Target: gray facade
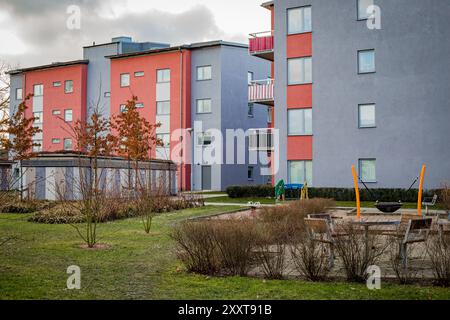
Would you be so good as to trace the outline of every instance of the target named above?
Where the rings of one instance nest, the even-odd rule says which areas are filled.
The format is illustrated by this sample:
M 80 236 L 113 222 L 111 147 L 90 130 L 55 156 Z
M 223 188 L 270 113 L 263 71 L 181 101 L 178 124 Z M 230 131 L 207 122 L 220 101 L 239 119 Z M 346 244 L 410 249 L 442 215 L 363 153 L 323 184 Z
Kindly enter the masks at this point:
M 25 97 L 25 89 L 23 83 L 23 75 L 21 74 L 11 74 L 10 77 L 10 104 L 9 109 L 11 117 L 17 110 L 18 106 L 22 103 L 23 99 L 17 99 L 16 92 L 17 94 L 17 89 L 21 89 L 23 90 L 22 94 L 24 99 Z
M 376 182 L 370 183 L 371 187 L 395 187 L 408 188 L 413 179 L 418 175 L 422 164 L 428 165 L 424 188 L 437 188 L 450 179 L 450 149 L 448 141 L 450 134 L 450 41 L 450 2 L 446 0 L 374 0 L 381 9 L 381 30 L 370 30 L 365 21 L 357 21 L 357 0 L 289 0 L 275 2 L 275 127 L 280 130 L 280 170 L 275 179 L 287 179 L 287 113 L 286 109 L 287 67 L 286 43 L 287 35 L 286 9 L 308 5 L 312 5 L 313 69 L 313 182 L 314 187 L 352 187 L 351 165 L 358 167 L 359 159 L 376 159 Z M 376 127 L 363 129 L 358 127 L 358 104 L 376 104 Z M 358 74 L 358 50 L 375 49 L 376 73 Z
M 205 47 L 193 50 L 191 64 L 192 73 L 191 88 L 191 107 L 192 125 L 194 129 L 192 151 L 193 158 L 192 173 L 192 190 L 204 190 L 205 172 L 204 166 L 211 167 L 211 190 L 224 190 L 231 185 L 263 184 L 267 182 L 267 177 L 261 176 L 259 166 L 249 164 L 248 139 L 244 139 L 246 164 L 237 164 L 237 150 L 238 144 L 236 140 L 234 154 L 235 164 L 226 164 L 228 151 L 226 147 L 226 132 L 228 128 L 232 130 L 239 129 L 245 131 L 251 128 L 267 127 L 267 107 L 255 105 L 252 118 L 248 116 L 248 72 L 253 72 L 256 79 L 265 78 L 270 74 L 270 64 L 263 60 L 249 56 L 247 47 L 236 45 L 221 45 L 219 46 Z M 208 147 L 197 145 L 197 134 L 212 129 L 220 131 L 223 138 L 223 149 L 221 157 L 223 164 L 209 164 L 203 155 L 208 152 Z M 212 66 L 212 80 L 197 81 L 197 67 Z M 197 103 L 198 99 L 211 99 L 212 103 L 211 113 L 197 114 Z M 249 166 L 253 167 L 254 174 L 253 179 L 248 179 Z
M 92 159 L 85 156 L 67 153 L 69 154 L 42 154 L 35 158 L 23 161 L 25 194 L 26 198 L 46 200 L 76 200 L 81 199 L 84 193 L 89 189 L 93 182 L 93 172 Z M 117 157 L 100 157 L 98 161 L 98 182 L 103 191 L 113 196 L 117 196 L 129 193 L 129 175 L 131 175 L 131 185 L 136 176 L 135 168 L 126 159 Z M 140 183 L 148 185 L 152 190 L 165 192 L 171 194 L 177 194 L 177 181 L 176 166 L 172 161 L 153 160 L 139 163 Z

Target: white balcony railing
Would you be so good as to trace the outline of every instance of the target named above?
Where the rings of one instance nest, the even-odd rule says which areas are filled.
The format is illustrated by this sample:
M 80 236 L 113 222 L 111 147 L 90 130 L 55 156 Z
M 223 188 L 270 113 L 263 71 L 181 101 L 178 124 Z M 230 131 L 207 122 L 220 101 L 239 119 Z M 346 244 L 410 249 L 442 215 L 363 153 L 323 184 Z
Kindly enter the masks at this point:
M 274 146 L 273 135 L 272 129 L 268 128 L 263 128 L 261 129 L 253 129 L 249 130 L 249 150 L 252 151 L 272 151 L 274 150 Z
M 274 79 L 267 79 L 265 80 L 261 80 L 251 81 L 249 84 L 249 102 L 254 103 L 259 103 L 273 105 L 274 97 Z

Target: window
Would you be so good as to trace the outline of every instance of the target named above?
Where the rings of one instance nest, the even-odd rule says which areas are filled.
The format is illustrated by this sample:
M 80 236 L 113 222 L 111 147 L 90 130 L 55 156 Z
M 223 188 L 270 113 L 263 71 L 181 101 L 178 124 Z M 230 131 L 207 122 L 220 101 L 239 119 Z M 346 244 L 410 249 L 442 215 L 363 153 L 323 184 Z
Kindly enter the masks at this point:
M 375 183 L 377 182 L 376 177 L 376 159 L 360 159 L 359 162 L 359 172 L 360 178 L 363 182 L 368 183 Z
M 312 109 L 289 109 L 288 112 L 288 135 L 292 136 L 297 135 L 312 135 Z
M 120 107 L 120 112 L 122 113 L 126 111 L 127 107 L 125 104 L 121 104 Z
M 136 77 L 144 77 L 145 75 L 146 74 L 142 71 L 137 71 L 139 72 L 135 72 L 134 75 Z
M 60 116 L 61 115 L 61 111 L 59 110 L 53 110 L 52 113 L 54 116 Z
M 368 7 L 374 4 L 374 1 L 372 0 L 358 0 L 358 9 L 357 7 L 358 13 L 358 20 L 365 20 L 369 18 L 370 14 L 367 13 L 368 9 Z
M 53 144 L 59 144 L 60 143 L 60 139 L 58 138 L 53 138 L 52 141 Z
M 61 82 L 59 81 L 55 82 L 53 82 L 53 87 L 61 87 Z
M 157 134 L 157 139 L 161 140 L 163 143 L 163 147 L 166 148 L 170 147 L 170 134 Z
M 288 85 L 312 83 L 312 60 L 311 56 L 306 58 L 300 58 L 288 59 Z
M 201 100 L 197 100 L 197 112 L 198 114 L 202 114 L 211 113 L 212 111 L 212 103 L 211 99 L 199 99 Z
M 142 103 L 136 103 L 135 106 L 137 109 L 142 108 L 144 108 L 144 104 Z
M 198 81 L 211 80 L 212 78 L 212 67 L 210 66 L 202 66 L 197 68 L 197 79 Z
M 123 87 L 129 87 L 130 85 L 130 74 L 121 74 L 120 77 L 120 86 Z
M 21 88 L 17 88 L 16 91 L 16 100 L 22 100 L 23 98 L 23 89 Z
M 249 117 L 253 118 L 254 116 L 254 104 L 252 103 L 248 103 L 248 113 L 247 111 L 248 117 Z
M 289 183 L 294 184 L 304 184 L 305 182 L 309 185 L 307 186 L 312 186 L 312 161 L 289 161 L 288 164 Z
M 71 109 L 67 109 L 66 111 L 65 109 L 64 116 L 64 120 L 67 122 L 72 122 L 73 120 L 73 111 Z
M 160 83 L 165 83 L 170 82 L 171 78 L 171 74 L 170 69 L 163 69 L 161 70 L 157 70 L 157 82 Z
M 358 52 L 358 72 L 362 74 L 365 73 L 372 73 L 376 71 L 375 66 L 375 50 L 363 50 Z
M 35 119 L 34 124 L 42 124 L 43 122 L 43 112 L 35 112 L 34 111 L 33 116 Z
M 376 127 L 376 109 L 375 104 L 366 104 L 364 105 L 359 105 L 358 115 L 359 123 L 359 128 L 371 128 Z
M 169 115 L 170 113 L 170 101 L 160 101 L 162 102 L 157 102 L 157 115 Z
M 111 92 L 105 92 L 104 95 L 105 98 L 110 98 L 111 96 Z
M 254 167 L 250 166 L 248 168 L 248 179 L 249 181 L 253 181 L 254 177 Z
M 312 15 L 311 6 L 289 9 L 288 9 L 287 13 L 288 27 L 288 34 L 295 34 L 308 32 L 312 32 Z
M 72 139 L 68 138 L 66 139 L 64 139 L 64 150 L 72 150 Z
M 249 71 L 248 74 L 248 84 L 251 85 L 254 80 L 254 73 Z
M 71 80 L 67 80 L 69 81 L 65 81 L 65 93 L 73 93 L 73 81 Z
M 251 129 L 253 130 L 249 130 L 249 150 L 252 151 L 269 151 L 273 150 L 273 138 L 272 131 L 269 129 Z
M 34 85 L 34 89 L 33 92 L 35 97 L 43 96 L 44 92 L 44 88 L 42 84 L 38 84 L 40 85 Z
M 32 151 L 36 153 L 41 152 L 42 152 L 43 149 L 42 144 L 43 146 L 43 141 L 41 140 L 33 140 L 33 144 L 34 144 L 32 148 Z
M 205 132 L 207 133 L 199 133 L 197 136 L 197 144 L 200 146 L 207 146 L 212 144 L 212 137 L 211 133 Z
M 270 125 L 273 121 L 272 114 L 272 108 L 268 108 L 267 121 Z

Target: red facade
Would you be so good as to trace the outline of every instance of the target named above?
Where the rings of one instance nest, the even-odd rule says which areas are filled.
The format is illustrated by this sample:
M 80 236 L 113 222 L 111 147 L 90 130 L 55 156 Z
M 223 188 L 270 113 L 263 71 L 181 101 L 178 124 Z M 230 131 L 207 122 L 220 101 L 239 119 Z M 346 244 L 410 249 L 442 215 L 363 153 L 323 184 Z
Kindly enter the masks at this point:
M 138 97 L 138 103 L 144 104 L 140 112 L 150 123 L 157 123 L 157 112 L 156 108 L 157 102 L 157 74 L 158 70 L 170 69 L 170 131 L 172 140 L 170 146 L 171 155 L 176 150 L 185 153 L 190 152 L 187 146 L 180 147 L 181 138 L 172 134 L 175 130 L 191 128 L 191 52 L 188 50 L 174 50 L 161 53 L 122 57 L 111 60 L 111 116 L 117 115 L 120 111 L 120 106 L 124 104 L 134 96 Z M 179 165 L 179 187 L 184 190 L 190 190 L 191 166 L 187 164 Z M 120 81 L 122 74 L 130 74 L 130 86 L 122 87 Z M 143 76 L 138 77 L 134 76 L 136 72 L 143 72 Z M 156 150 L 151 156 L 156 157 Z
M 86 104 L 87 96 L 87 64 L 78 64 L 74 65 L 66 66 L 24 72 L 23 77 L 25 95 L 34 94 L 34 85 L 43 85 L 43 97 L 32 97 L 27 104 L 29 106 L 27 116 L 32 116 L 34 99 L 43 99 L 43 115 L 42 128 L 43 132 L 42 151 L 47 152 L 52 152 L 64 150 L 64 139 L 72 139 L 71 135 L 73 126 L 77 120 L 85 121 L 87 108 Z M 73 85 L 73 92 L 65 93 L 65 81 L 72 81 Z M 72 121 L 65 122 L 64 115 L 66 110 L 72 110 Z M 73 147 L 75 147 L 75 141 L 73 141 Z M 56 86 L 58 82 L 61 86 Z

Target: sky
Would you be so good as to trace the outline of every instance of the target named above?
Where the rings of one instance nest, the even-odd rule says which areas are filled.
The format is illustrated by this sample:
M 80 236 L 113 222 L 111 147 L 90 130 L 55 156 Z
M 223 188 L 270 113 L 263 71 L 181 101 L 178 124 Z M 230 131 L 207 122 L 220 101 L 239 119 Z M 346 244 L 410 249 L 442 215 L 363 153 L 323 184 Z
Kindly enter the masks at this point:
M 2 41 L 0 48 L 0 59 L 15 67 L 28 67 L 62 61 L 81 59 L 83 46 L 108 42 L 115 36 L 131 36 L 134 40 L 162 42 L 177 45 L 210 40 L 221 40 L 248 43 L 248 34 L 251 33 L 270 30 L 270 12 L 259 5 L 265 0 L 0 0 L 0 37 Z M 67 13 L 68 8 L 75 4 L 80 10 L 80 28 L 67 28 L 67 21 L 73 22 L 72 13 Z

